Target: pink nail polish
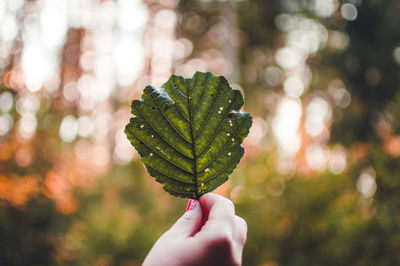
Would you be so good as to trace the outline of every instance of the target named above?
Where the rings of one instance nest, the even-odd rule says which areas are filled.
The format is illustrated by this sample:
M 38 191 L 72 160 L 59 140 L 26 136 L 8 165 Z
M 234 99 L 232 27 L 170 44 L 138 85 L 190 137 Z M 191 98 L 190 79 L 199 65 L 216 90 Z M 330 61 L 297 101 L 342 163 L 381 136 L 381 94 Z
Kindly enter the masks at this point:
M 197 203 L 197 200 L 190 199 L 187 206 L 186 211 L 192 210 L 196 207 Z

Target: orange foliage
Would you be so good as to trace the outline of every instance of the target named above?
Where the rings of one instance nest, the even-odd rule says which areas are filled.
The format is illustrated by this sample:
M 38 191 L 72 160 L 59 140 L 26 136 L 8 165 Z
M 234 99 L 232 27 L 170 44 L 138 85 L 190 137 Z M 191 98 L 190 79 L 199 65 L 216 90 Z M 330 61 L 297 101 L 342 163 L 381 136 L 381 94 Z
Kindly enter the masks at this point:
M 40 191 L 39 181 L 38 176 L 33 175 L 31 176 L 27 176 L 20 178 L 7 178 L 4 176 L 0 176 L 0 199 L 4 199 L 14 206 L 19 207 L 23 206 L 27 201 L 37 196 Z
M 383 148 L 385 152 L 389 155 L 393 157 L 399 157 L 400 155 L 400 136 L 393 136 L 392 133 L 392 128 L 389 122 L 382 120 L 377 123 L 377 129 L 376 129 L 378 134 L 381 138 L 383 143 Z
M 89 187 L 95 180 L 98 175 L 102 173 L 103 169 L 90 160 L 80 160 L 75 157 L 73 153 L 68 152 L 58 154 L 52 158 L 52 169 L 43 169 L 43 173 L 32 175 L 28 175 L 21 177 L 15 177 L 0 175 L 0 200 L 4 200 L 13 206 L 22 207 L 30 200 L 41 194 L 54 200 L 58 211 L 63 214 L 70 214 L 76 212 L 78 205 L 77 201 L 72 194 L 75 187 Z M 15 134 L 11 134 L 6 137 L 6 141 L 0 144 L 0 161 L 5 162 L 0 165 L 0 169 L 2 173 L 9 173 L 8 165 L 13 164 L 13 160 L 21 167 L 31 171 L 27 167 L 31 164 L 34 157 L 39 155 L 35 154 L 38 148 L 37 145 L 43 145 L 38 142 L 25 142 L 18 139 Z
M 42 191 L 44 195 L 54 200 L 56 204 L 56 208 L 60 213 L 65 214 L 70 214 L 75 213 L 78 207 L 78 203 L 72 194 L 72 187 L 68 180 L 67 176 L 65 172 L 53 169 L 48 172 L 45 178 L 45 187 Z
M 391 136 L 391 137 L 385 140 L 383 148 L 387 154 L 392 156 L 393 157 L 399 157 L 400 155 L 400 137 L 395 137 Z
M 8 71 L 4 74 L 3 79 L 4 85 L 8 88 L 9 88 L 16 90 L 21 89 L 26 87 L 25 84 L 25 79 L 23 71 L 21 66 L 17 65 L 14 65 L 12 70 L 10 71 Z
M 10 144 L 6 142 L 7 143 L 0 143 L 0 151 L 1 149 L 0 156 L 0 161 L 4 161 L 9 160 L 12 156 L 12 151 L 11 146 Z
M 76 199 L 69 193 L 65 194 L 64 193 L 63 197 L 58 197 L 56 201 L 56 208 L 60 213 L 65 214 L 70 214 L 75 213 L 78 207 L 78 203 Z
M 78 208 L 78 203 L 73 194 L 74 189 L 78 187 L 90 187 L 100 173 L 98 168 L 94 163 L 89 160 L 84 161 L 77 159 L 73 154 L 65 153 L 54 158 L 54 163 L 53 168 L 49 170 L 45 176 L 44 185 L 45 185 L 42 189 L 42 193 L 47 197 L 51 198 L 55 201 L 57 210 L 63 214 L 73 214 Z

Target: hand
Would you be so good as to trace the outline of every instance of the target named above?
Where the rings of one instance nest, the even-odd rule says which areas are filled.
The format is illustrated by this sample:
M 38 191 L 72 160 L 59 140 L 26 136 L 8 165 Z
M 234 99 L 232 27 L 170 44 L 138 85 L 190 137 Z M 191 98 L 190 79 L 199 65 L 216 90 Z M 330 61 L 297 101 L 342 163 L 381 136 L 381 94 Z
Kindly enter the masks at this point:
M 247 232 L 247 223 L 240 217 L 236 216 L 233 203 L 229 200 L 219 195 L 209 193 L 200 197 L 199 201 L 193 200 L 189 201 L 188 208 L 184 215 L 166 232 L 160 237 L 151 250 L 144 261 L 143 266 L 163 265 L 167 266 L 172 265 L 176 266 L 191 265 L 216 265 L 220 266 L 227 265 L 241 265 L 243 248 L 246 240 Z M 202 220 L 203 216 L 202 209 L 209 211 L 209 216 L 202 227 Z

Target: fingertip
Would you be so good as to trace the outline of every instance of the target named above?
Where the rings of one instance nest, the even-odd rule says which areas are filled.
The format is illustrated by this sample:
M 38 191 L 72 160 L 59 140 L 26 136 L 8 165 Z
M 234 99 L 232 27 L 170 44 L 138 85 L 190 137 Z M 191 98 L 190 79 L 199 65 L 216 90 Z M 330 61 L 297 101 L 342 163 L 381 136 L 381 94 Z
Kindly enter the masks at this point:
M 220 195 L 212 193 L 207 193 L 203 195 L 199 198 L 199 201 L 203 209 L 205 209 L 210 210 L 213 205 L 218 201 L 224 199 L 224 197 Z
M 186 209 L 186 211 L 188 211 L 192 210 L 198 205 L 198 201 L 193 199 L 190 199 L 188 202 Z
M 202 216 L 202 209 L 199 201 L 194 199 L 190 199 L 188 202 L 184 216 L 188 216 L 197 219 L 197 218 Z
M 169 232 L 179 236 L 187 237 L 189 236 L 193 236 L 199 229 L 201 224 L 202 218 L 202 213 L 200 205 L 198 201 L 196 200 L 191 199 L 189 201 L 185 212 L 178 220 L 170 229 Z
M 212 193 L 208 193 L 203 195 L 202 195 L 199 200 L 199 201 L 201 205 L 202 209 L 206 209 L 210 211 L 215 205 L 224 205 L 226 209 L 227 208 L 233 211 L 234 214 L 235 210 L 235 207 L 232 201 L 229 199 L 220 195 Z
M 202 206 L 205 205 L 205 202 L 210 195 L 212 195 L 212 193 L 208 193 L 201 195 L 199 199 L 199 201 Z

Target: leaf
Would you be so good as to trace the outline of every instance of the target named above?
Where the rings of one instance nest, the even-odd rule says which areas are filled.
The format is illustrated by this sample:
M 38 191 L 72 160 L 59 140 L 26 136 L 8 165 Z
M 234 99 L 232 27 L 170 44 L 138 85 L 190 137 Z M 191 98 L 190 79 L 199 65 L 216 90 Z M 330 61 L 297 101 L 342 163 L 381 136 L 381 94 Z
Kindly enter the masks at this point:
M 250 114 L 239 111 L 243 103 L 243 98 L 239 90 L 232 90 L 224 76 L 216 76 L 211 73 L 196 72 L 192 78 L 186 79 L 180 76 L 172 75 L 166 83 L 160 89 L 149 86 L 145 88 L 141 99 L 134 100 L 131 105 L 133 117 L 125 128 L 126 135 L 138 152 L 150 175 L 163 185 L 164 190 L 173 195 L 186 198 L 198 198 L 202 195 L 213 190 L 226 181 L 239 162 L 244 153 L 241 143 L 248 133 L 252 123 L 252 118 Z

